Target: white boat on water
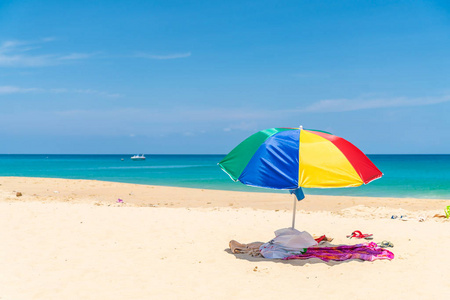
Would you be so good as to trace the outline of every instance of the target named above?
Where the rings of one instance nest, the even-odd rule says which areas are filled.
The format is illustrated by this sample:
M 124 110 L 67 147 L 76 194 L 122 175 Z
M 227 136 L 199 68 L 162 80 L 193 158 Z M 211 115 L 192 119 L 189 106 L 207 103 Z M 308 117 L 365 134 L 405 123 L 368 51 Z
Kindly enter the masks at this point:
M 131 160 L 144 160 L 146 159 L 144 155 L 142 154 L 140 155 L 135 155 L 131 157 Z

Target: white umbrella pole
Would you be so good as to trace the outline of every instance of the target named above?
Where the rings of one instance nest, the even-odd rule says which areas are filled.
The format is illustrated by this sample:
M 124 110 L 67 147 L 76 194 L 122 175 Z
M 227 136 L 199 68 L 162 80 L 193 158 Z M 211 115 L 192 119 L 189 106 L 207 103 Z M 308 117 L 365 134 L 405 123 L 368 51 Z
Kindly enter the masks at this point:
M 292 225 L 292 229 L 296 228 L 295 227 L 295 224 L 296 210 L 297 199 L 295 193 L 293 196 L 294 201 L 293 214 Z

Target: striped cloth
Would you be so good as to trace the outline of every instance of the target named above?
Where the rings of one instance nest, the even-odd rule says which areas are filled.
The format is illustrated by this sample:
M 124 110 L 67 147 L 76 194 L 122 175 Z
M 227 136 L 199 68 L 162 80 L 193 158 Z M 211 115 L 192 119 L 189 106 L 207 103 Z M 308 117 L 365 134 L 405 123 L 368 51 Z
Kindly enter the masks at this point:
M 379 259 L 386 259 L 391 260 L 394 258 L 394 254 L 390 251 L 386 249 L 380 248 L 375 242 L 369 242 L 371 243 L 366 243 L 354 245 L 348 245 L 332 247 L 313 247 L 307 248 L 305 253 L 293 255 L 288 257 L 284 258 L 285 260 L 296 259 L 301 259 L 318 258 L 322 260 L 327 262 L 331 260 L 338 261 L 343 261 L 353 259 L 358 259 L 366 261 L 373 261 Z

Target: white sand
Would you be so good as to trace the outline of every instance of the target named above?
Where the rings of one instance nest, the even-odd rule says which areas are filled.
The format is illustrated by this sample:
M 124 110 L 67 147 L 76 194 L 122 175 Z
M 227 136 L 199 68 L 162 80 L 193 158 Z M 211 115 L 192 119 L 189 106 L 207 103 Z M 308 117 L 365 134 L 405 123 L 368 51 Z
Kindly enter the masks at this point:
M 304 299 L 444 299 L 450 295 L 450 221 L 431 217 L 437 213 L 441 214 L 450 201 L 440 200 L 351 198 L 347 197 L 309 197 L 298 204 L 297 228 L 314 234 L 332 236 L 335 244 L 353 244 L 361 241 L 344 237 L 355 230 L 374 234 L 374 241 L 390 240 L 394 245 L 395 260 L 367 262 L 355 261 L 325 263 L 317 259 L 282 261 L 230 254 L 227 243 L 232 239 L 242 242 L 267 241 L 273 238 L 273 230 L 290 226 L 292 198 L 286 195 L 254 193 L 243 193 L 144 186 L 93 181 L 2 177 L 0 181 L 0 299 L 225 299 L 251 297 L 255 299 L 273 299 L 277 298 Z M 426 222 L 391 220 L 391 214 L 406 214 L 411 217 L 426 216 Z M 124 204 L 117 203 L 117 197 L 125 200 Z M 24 195 L 15 197 L 18 190 Z

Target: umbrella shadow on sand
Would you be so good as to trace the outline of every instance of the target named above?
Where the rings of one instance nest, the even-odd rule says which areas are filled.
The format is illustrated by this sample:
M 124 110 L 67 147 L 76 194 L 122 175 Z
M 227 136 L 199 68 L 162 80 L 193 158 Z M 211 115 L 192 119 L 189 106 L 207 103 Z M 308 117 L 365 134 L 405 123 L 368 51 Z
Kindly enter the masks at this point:
M 236 259 L 243 260 L 250 262 L 268 262 L 285 264 L 289 264 L 295 266 L 304 266 L 309 264 L 311 265 L 320 264 L 324 264 L 331 267 L 332 266 L 340 265 L 345 263 L 356 262 L 362 263 L 366 261 L 357 259 L 353 259 L 344 261 L 330 261 L 326 262 L 318 258 L 298 259 L 285 260 L 281 259 L 269 259 L 262 257 L 254 257 L 248 254 L 235 254 L 228 248 L 223 251 L 229 254 L 234 255 Z M 339 246 L 338 244 L 334 246 Z

